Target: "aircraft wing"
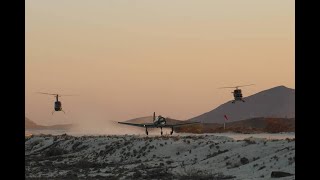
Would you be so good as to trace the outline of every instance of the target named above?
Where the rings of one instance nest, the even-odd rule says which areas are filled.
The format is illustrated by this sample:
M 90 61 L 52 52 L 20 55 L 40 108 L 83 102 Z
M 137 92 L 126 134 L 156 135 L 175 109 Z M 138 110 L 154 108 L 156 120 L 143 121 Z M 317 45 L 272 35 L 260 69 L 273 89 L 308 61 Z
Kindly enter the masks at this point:
M 117 123 L 122 124 L 124 124 L 133 126 L 144 127 L 155 127 L 153 123 L 138 124 L 133 123 L 119 122 Z
M 174 127 L 186 125 L 196 124 L 200 124 L 200 122 L 190 122 L 188 123 L 183 123 L 173 124 L 169 125 L 171 124 L 166 124 L 166 126 L 170 127 Z

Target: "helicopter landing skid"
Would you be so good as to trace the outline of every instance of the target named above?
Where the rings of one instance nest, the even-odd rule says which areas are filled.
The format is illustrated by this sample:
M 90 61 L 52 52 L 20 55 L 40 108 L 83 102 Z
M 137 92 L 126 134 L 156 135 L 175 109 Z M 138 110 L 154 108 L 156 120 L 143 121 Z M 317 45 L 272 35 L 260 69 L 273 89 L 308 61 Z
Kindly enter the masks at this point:
M 54 114 L 55 110 L 53 110 L 52 112 L 52 116 Z M 66 114 L 65 111 L 61 110 L 64 114 Z

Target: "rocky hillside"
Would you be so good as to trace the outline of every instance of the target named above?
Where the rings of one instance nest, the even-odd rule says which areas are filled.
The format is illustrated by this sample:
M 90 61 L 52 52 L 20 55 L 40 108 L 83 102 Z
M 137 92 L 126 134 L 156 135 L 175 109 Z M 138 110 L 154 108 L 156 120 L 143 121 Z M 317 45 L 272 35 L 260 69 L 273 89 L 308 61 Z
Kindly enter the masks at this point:
M 224 115 L 227 115 L 229 121 L 236 121 L 258 117 L 288 118 L 295 118 L 295 90 L 288 88 L 284 86 L 278 86 L 255 94 L 244 98 L 245 102 L 239 102 L 239 101 L 234 104 L 229 101 L 210 111 L 193 118 L 192 118 L 187 121 L 196 121 L 206 123 L 223 123 L 224 119 Z M 245 97 L 245 90 L 244 92 L 243 92 Z

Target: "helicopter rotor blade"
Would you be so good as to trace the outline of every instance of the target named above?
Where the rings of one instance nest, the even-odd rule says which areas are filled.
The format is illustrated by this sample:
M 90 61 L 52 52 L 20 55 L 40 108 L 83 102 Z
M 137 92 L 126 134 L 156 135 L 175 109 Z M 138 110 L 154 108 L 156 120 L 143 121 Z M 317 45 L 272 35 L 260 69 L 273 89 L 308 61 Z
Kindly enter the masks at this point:
M 221 87 L 217 89 L 230 88 L 237 88 L 247 86 L 256 85 L 254 84 L 250 84 L 248 85 L 244 85 L 231 87 Z
M 45 93 L 41 92 L 36 92 L 40 94 L 53 95 L 59 95 L 57 94 Z
M 250 85 L 244 85 L 238 86 L 236 87 L 241 87 L 254 85 L 256 84 L 248 84 Z
M 78 95 L 73 95 L 67 94 L 69 95 L 65 95 L 61 94 L 63 95 L 59 94 L 59 96 L 80 96 Z
M 238 86 L 234 87 L 221 87 L 217 89 L 231 88 L 236 88 Z
M 57 96 L 58 95 L 59 97 L 64 96 L 77 96 L 79 95 L 74 95 L 68 94 L 64 95 L 58 94 L 46 93 L 42 92 L 36 92 L 38 93 L 48 95 L 52 95 Z

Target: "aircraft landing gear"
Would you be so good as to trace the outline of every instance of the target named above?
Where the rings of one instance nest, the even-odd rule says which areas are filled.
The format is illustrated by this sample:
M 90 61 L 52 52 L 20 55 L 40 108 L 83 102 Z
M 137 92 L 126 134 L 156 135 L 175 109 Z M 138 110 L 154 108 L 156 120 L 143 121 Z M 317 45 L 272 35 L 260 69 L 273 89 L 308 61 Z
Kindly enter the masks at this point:
M 236 101 L 232 101 L 233 105 L 235 102 Z
M 242 102 L 245 102 L 243 99 Z
M 170 133 L 171 136 L 173 133 L 173 126 L 172 129 Z
M 161 135 L 163 135 L 162 127 L 160 127 L 161 129 Z
M 145 133 L 146 131 L 146 135 L 148 135 L 147 126 L 146 129 Z

